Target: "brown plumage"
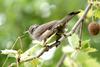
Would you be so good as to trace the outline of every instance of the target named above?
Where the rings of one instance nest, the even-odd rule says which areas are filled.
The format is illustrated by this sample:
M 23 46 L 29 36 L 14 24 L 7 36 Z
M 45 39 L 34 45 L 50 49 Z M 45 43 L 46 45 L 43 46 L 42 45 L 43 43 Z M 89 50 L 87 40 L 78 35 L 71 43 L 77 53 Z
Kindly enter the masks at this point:
M 55 33 L 60 34 L 58 33 L 63 33 L 64 29 L 66 26 L 69 20 L 71 20 L 75 15 L 79 13 L 79 11 L 75 12 L 72 12 L 70 13 L 65 17 L 60 20 L 56 20 L 52 21 L 49 22 L 41 25 L 36 25 L 38 26 L 34 25 L 30 26 L 29 31 L 29 33 L 32 39 L 35 39 L 39 41 L 45 40 L 51 36 L 51 35 Z

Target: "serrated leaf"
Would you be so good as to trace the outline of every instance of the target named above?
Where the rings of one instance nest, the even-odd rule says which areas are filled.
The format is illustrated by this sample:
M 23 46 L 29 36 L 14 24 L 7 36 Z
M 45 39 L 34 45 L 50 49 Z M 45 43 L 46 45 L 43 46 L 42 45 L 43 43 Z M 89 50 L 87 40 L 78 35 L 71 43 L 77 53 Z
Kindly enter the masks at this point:
M 89 10 L 89 11 L 86 17 L 89 18 L 93 15 L 93 10 Z M 79 18 L 80 17 L 84 14 L 84 10 L 81 10 L 81 13 L 78 14 Z
M 74 48 L 73 48 L 69 45 L 68 45 L 64 47 L 63 46 L 62 51 L 65 53 L 71 53 L 75 51 Z
M 94 11 L 94 15 L 96 18 L 100 18 L 100 8 L 99 8 Z
M 40 59 L 38 58 L 34 59 L 32 61 L 24 62 L 24 65 L 22 66 L 27 67 L 38 67 L 40 63 Z
M 23 63 L 23 67 L 34 67 L 32 63 L 31 62 L 30 60 L 29 62 L 25 62 Z
M 81 50 L 87 53 L 92 52 L 98 51 L 94 48 L 91 48 L 90 45 L 89 41 L 91 40 L 85 40 L 87 41 L 83 41 L 82 44 Z
M 86 40 L 82 42 L 82 46 L 81 49 L 85 49 L 90 47 L 90 45 L 89 40 Z
M 33 67 L 37 67 L 40 63 L 40 59 L 36 58 L 37 59 L 33 59 L 32 62 L 31 60 Z
M 97 60 L 96 58 L 94 58 L 88 55 L 90 55 L 84 52 L 79 52 L 78 56 L 77 56 L 77 61 L 78 61 L 78 63 L 82 64 L 82 67 L 100 67 L 100 63 Z M 80 65 L 78 64 L 78 65 Z
M 84 52 L 88 53 L 98 51 L 94 48 L 87 48 L 83 50 Z
M 73 34 L 73 35 L 68 37 L 68 41 L 71 46 L 72 47 L 76 47 L 74 48 L 78 47 L 79 39 L 78 35 L 77 34 Z

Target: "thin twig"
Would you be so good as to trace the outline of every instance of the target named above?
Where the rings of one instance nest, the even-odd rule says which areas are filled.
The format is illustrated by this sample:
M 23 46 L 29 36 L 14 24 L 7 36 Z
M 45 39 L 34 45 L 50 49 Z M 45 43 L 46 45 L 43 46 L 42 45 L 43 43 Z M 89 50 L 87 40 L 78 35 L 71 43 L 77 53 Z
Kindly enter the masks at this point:
M 16 66 L 16 63 L 12 63 L 7 67 L 11 67 Z
M 16 57 L 16 66 L 19 67 L 18 57 L 17 59 Z
M 53 43 L 52 45 L 48 46 L 47 45 L 44 49 L 37 57 L 38 58 L 45 52 L 46 52 L 55 46 L 59 45 L 61 43 L 58 42 Z
M 23 50 L 23 45 L 22 40 L 23 39 L 19 38 L 20 45 L 22 52 Z
M 82 24 L 85 17 L 90 9 L 92 5 L 92 3 L 90 3 L 86 8 L 84 13 L 82 17 L 78 20 L 72 29 L 67 35 L 67 36 L 71 36 L 76 30 L 77 28 L 80 24 L 81 23 L 80 36 L 79 47 L 81 47 L 81 42 L 82 34 L 82 30 L 83 24 Z M 67 55 L 63 55 L 58 63 L 56 67 L 61 67 L 62 63 L 63 63 L 64 59 L 66 56 Z M 92 2 L 93 0 L 90 1 Z
M 20 62 L 23 62 L 32 60 L 38 58 L 46 52 L 48 51 L 55 46 L 59 45 L 61 43 L 55 42 L 56 43 L 51 44 L 53 45 L 47 46 L 38 54 L 40 55 L 35 56 L 37 57 L 31 56 L 27 59 L 20 60 Z
M 73 27 L 71 31 L 70 32 L 66 34 L 66 36 L 70 36 L 75 32 L 77 28 L 80 24 L 83 19 L 84 21 L 84 19 L 86 16 L 92 5 L 92 2 L 88 4 L 84 12 L 84 13 L 79 19 Z
M 33 56 L 29 56 L 29 58 L 25 59 L 20 59 L 20 62 L 23 62 L 32 60 L 38 58 L 46 52 L 50 50 L 51 48 L 56 47 L 60 44 L 60 42 L 66 37 L 62 36 L 58 41 L 59 42 L 55 42 L 49 46 L 46 47 L 39 53 L 40 54 L 35 57 Z
M 28 32 L 26 32 L 21 36 L 17 37 L 17 38 L 13 44 L 14 45 L 10 48 L 13 49 L 19 39 L 24 37 L 24 35 Z M 8 54 L 2 66 L 3 67 L 4 67 L 4 66 L 6 63 L 9 57 Z
M 3 67 L 4 67 L 4 66 L 6 63 L 9 57 L 8 54 L 2 66 Z M 17 42 L 19 38 L 19 36 L 15 41 L 12 47 L 10 48 L 13 49 Z
M 79 49 L 81 47 L 82 35 L 83 23 L 84 19 L 80 25 L 79 37 Z

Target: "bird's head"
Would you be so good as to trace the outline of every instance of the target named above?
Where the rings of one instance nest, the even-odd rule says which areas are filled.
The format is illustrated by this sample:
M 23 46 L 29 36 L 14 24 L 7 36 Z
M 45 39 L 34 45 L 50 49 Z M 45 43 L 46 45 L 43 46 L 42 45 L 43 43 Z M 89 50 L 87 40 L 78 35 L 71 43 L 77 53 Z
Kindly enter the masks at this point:
M 38 25 L 34 24 L 36 25 L 31 25 L 29 28 L 28 32 L 31 34 L 36 30 L 36 27 L 37 29 L 39 25 Z

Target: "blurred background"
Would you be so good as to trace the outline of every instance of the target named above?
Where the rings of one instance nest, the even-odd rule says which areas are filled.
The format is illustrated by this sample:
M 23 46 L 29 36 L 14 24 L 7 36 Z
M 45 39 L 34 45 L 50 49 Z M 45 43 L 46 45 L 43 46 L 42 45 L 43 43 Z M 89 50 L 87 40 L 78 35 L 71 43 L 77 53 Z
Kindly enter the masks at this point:
M 42 24 L 52 20 L 59 19 L 63 18 L 65 16 L 70 12 L 78 10 L 84 10 L 87 5 L 87 0 L 0 0 L 0 50 L 6 49 L 10 49 L 13 43 L 16 39 L 17 37 L 21 35 L 33 24 Z M 84 64 L 90 64 L 94 63 L 94 65 L 98 65 L 99 67 L 100 59 L 100 39 L 100 35 L 94 37 L 90 36 L 88 32 L 87 27 L 88 23 L 91 21 L 90 18 L 88 22 L 84 22 L 83 39 L 84 40 L 91 39 L 92 48 L 93 47 L 95 47 L 98 51 L 89 54 L 89 58 L 88 58 L 86 54 L 86 56 L 80 56 L 80 63 L 82 60 L 83 67 L 91 67 L 89 66 Z M 58 48 L 54 55 L 53 55 L 52 59 L 48 60 L 49 61 L 45 63 L 41 66 L 44 67 L 56 67 L 54 66 L 58 63 L 57 62 L 61 56 L 62 52 L 61 48 Z M 30 43 L 31 45 L 32 40 L 27 33 L 23 39 L 22 38 L 23 48 L 24 48 L 23 51 L 25 51 L 30 48 Z M 0 53 L 0 67 L 1 67 L 5 60 L 6 56 L 7 55 L 1 55 Z M 69 29 L 74 25 L 75 21 L 77 21 L 78 18 L 77 17 L 72 20 L 71 19 L 71 23 L 69 23 Z M 7 62 L 5 67 L 6 67 L 11 63 L 15 61 L 15 59 L 13 58 L 9 58 Z M 17 50 L 20 49 L 19 41 L 14 48 L 15 49 Z M 86 61 L 87 59 L 92 58 L 90 62 L 84 62 L 83 63 L 84 57 Z M 65 65 L 61 66 L 64 67 L 68 67 Z M 95 61 L 92 60 L 96 59 L 95 60 Z M 93 67 L 95 66 L 90 66 Z

